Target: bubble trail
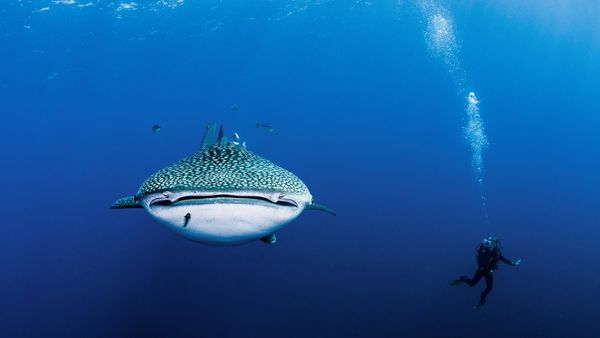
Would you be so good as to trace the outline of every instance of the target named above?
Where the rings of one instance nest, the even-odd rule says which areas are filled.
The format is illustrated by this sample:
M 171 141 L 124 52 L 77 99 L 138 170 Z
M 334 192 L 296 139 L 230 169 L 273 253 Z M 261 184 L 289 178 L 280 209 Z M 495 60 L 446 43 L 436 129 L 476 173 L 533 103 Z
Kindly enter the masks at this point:
M 442 61 L 447 67 L 449 72 L 454 74 L 453 75 L 456 81 L 462 82 L 464 75 L 458 59 L 457 53 L 459 49 L 458 44 L 455 37 L 453 23 L 449 17 L 440 13 L 429 15 L 427 30 L 425 34 L 428 49 L 431 54 Z
M 467 91 L 467 78 L 466 73 L 461 64 L 459 55 L 460 45 L 457 40 L 452 18 L 447 11 L 433 0 L 422 0 L 417 3 L 422 15 L 426 18 L 427 26 L 425 33 L 425 38 L 430 54 L 444 64 L 455 83 L 459 96 L 466 95 L 467 104 L 465 110 L 467 123 L 464 129 L 464 136 L 471 149 L 472 157 L 472 167 L 481 191 L 481 200 L 486 222 L 491 228 L 487 208 L 487 200 L 484 187 L 483 173 L 484 167 L 483 152 L 489 145 L 479 107 L 479 101 L 473 91 Z
M 469 92 L 467 99 L 467 105 L 466 109 L 467 119 L 467 124 L 465 127 L 465 136 L 471 147 L 472 153 L 472 164 L 477 176 L 478 183 L 483 181 L 483 151 L 488 145 L 487 137 L 485 134 L 484 125 L 479 110 L 479 102 L 474 92 Z
M 465 137 L 471 148 L 472 152 L 472 164 L 478 181 L 482 181 L 483 165 L 483 151 L 489 145 L 485 134 L 484 125 L 479 109 L 479 102 L 474 92 L 466 90 L 467 77 L 459 59 L 460 46 L 456 38 L 454 24 L 452 18 L 446 10 L 434 1 L 430 0 L 423 0 L 417 3 L 420 10 L 427 21 L 427 28 L 425 32 L 425 39 L 427 44 L 427 48 L 434 58 L 439 59 L 446 67 L 457 87 L 457 92 L 461 96 L 468 92 L 467 98 L 467 105 L 465 111 L 467 119 L 467 124 L 464 128 L 465 133 Z

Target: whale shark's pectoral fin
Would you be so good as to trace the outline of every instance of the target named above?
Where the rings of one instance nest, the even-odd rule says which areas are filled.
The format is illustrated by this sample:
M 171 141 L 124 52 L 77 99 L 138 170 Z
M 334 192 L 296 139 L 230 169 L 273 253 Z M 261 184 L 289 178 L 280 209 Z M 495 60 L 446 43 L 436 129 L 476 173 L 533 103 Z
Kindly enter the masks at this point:
M 307 205 L 306 209 L 313 210 L 317 210 L 327 212 L 335 216 L 336 216 L 336 213 L 334 211 L 327 207 L 314 203 Z
M 263 242 L 268 244 L 272 244 L 276 243 L 277 239 L 275 234 L 273 233 L 274 234 L 270 234 L 259 239 Z
M 136 200 L 134 196 L 127 196 L 129 197 L 124 197 L 119 199 L 112 204 L 110 208 L 111 209 L 117 209 L 138 208 L 143 208 L 143 206 Z

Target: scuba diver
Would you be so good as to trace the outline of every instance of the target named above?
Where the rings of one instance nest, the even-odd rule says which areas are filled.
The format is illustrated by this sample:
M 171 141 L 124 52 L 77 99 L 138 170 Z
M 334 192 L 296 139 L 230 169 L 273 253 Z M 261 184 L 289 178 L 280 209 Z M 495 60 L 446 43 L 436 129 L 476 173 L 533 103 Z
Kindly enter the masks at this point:
M 486 303 L 486 297 L 492 289 L 493 285 L 493 271 L 498 269 L 498 262 L 501 261 L 512 266 L 517 266 L 521 263 L 521 259 L 514 261 L 509 260 L 502 255 L 498 239 L 491 236 L 488 237 L 483 239 L 483 241 L 477 249 L 477 258 L 478 268 L 473 277 L 471 278 L 464 276 L 450 282 L 450 285 L 457 285 L 465 283 L 472 287 L 479 283 L 482 277 L 485 277 L 486 283 L 486 288 L 481 294 L 479 304 L 473 307 L 478 309 Z

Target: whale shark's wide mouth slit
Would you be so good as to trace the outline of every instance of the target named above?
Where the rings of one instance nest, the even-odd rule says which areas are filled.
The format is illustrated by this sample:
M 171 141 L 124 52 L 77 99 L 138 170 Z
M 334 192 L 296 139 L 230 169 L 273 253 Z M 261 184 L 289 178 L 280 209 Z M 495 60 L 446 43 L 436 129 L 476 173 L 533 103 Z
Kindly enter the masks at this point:
M 169 200 L 160 200 L 151 203 L 151 206 L 171 206 L 182 202 L 191 201 L 199 201 L 215 199 L 220 199 L 251 200 L 256 200 L 266 202 L 277 205 L 281 206 L 292 207 L 298 207 L 297 203 L 290 199 L 280 200 L 274 202 L 270 199 L 258 196 L 245 196 L 235 195 L 219 194 L 217 195 L 204 196 L 200 196 L 190 195 L 181 197 L 173 201 Z

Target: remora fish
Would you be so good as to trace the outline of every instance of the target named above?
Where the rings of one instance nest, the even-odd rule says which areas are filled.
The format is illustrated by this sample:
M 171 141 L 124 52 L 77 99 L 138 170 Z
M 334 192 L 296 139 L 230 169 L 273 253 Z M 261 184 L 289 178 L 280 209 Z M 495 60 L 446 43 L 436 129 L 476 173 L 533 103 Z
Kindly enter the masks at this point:
M 276 239 L 274 232 L 298 217 L 306 209 L 314 209 L 336 214 L 329 209 L 314 203 L 313 198 L 305 184 L 295 175 L 246 149 L 244 145 L 223 137 L 222 126 L 217 136 L 217 124 L 208 125 L 199 150 L 191 156 L 182 159 L 150 176 L 142 185 L 136 195 L 119 199 L 112 205 L 110 209 L 143 208 L 156 220 L 177 233 L 190 240 L 216 245 L 234 245 L 260 239 L 268 243 L 274 243 Z

